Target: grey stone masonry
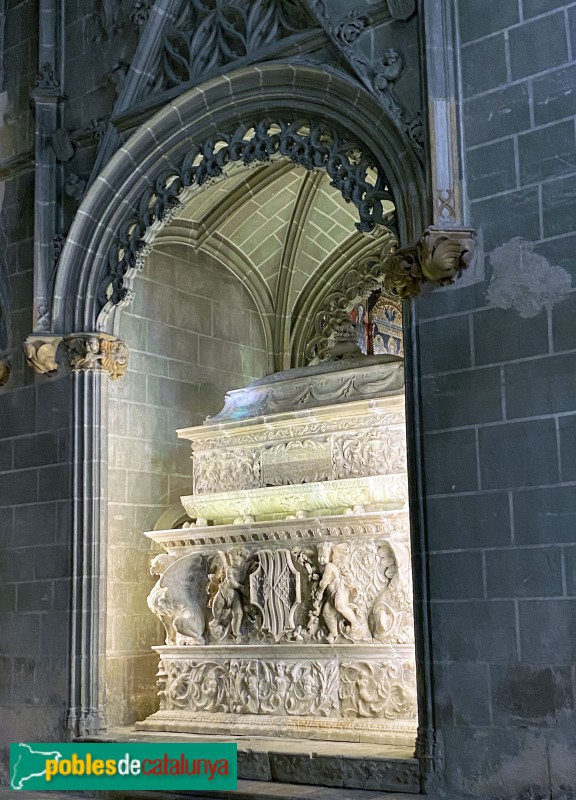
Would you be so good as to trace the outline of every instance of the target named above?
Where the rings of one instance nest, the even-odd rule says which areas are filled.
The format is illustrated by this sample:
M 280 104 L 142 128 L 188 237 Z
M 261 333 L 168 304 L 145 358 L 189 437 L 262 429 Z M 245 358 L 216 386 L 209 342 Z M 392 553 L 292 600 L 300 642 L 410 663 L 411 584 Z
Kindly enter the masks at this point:
M 69 644 L 71 497 L 70 388 L 68 379 L 58 380 L 44 378 L 35 385 L 0 394 L 0 450 L 3 454 L 0 473 L 0 651 L 0 717 L 3 723 L 0 730 L 0 749 L 4 756 L 11 741 L 29 738 L 33 729 L 38 738 L 63 740 L 63 726 L 68 696 Z
M 554 293 L 554 281 L 576 275 L 576 203 L 576 64 L 576 4 L 547 0 L 525 0 L 497 3 L 457 2 L 460 41 L 461 93 L 469 222 L 481 231 L 485 248 L 486 281 L 475 286 L 448 289 L 418 300 L 422 385 L 427 525 L 430 559 L 436 715 L 443 732 L 446 757 L 446 789 L 498 797 L 541 796 L 571 797 L 576 783 L 575 661 L 576 516 L 576 290 Z M 505 289 L 490 252 L 516 237 L 532 242 L 542 271 L 524 261 Z M 536 297 L 540 286 L 549 294 L 529 317 L 519 315 L 519 297 Z M 558 727 L 562 731 L 563 751 L 557 751 Z

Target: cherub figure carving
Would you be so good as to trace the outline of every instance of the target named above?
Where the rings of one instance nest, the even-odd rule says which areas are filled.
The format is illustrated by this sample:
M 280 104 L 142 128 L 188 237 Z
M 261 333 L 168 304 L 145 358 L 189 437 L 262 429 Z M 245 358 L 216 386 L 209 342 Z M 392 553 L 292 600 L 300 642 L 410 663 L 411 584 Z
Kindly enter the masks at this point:
M 347 638 L 353 641 L 371 641 L 372 637 L 364 621 L 358 616 L 354 607 L 350 600 L 350 591 L 343 577 L 339 568 L 332 560 L 333 545 L 329 543 L 324 543 L 319 546 L 318 557 L 320 565 L 324 567 L 322 578 L 318 587 L 318 599 L 323 601 L 321 616 L 329 630 L 327 640 L 330 644 L 335 641 L 341 633 Z
M 230 633 L 235 642 L 240 642 L 242 638 L 242 624 L 244 616 L 244 609 L 245 589 L 243 584 L 245 575 L 245 564 L 247 553 L 244 548 L 235 548 L 227 552 L 218 551 L 218 556 L 212 562 L 212 570 L 209 575 L 208 593 L 209 597 L 208 607 L 212 609 L 213 618 L 209 624 L 209 630 L 213 637 L 219 641 L 225 639 Z
M 190 570 L 195 564 L 199 566 L 197 556 L 192 563 L 189 557 L 176 559 L 168 554 L 159 554 L 152 560 L 150 572 L 160 577 L 148 596 L 147 601 L 149 608 L 161 621 L 165 628 L 167 645 L 201 645 L 205 643 L 203 635 L 205 620 L 203 611 L 190 590 Z

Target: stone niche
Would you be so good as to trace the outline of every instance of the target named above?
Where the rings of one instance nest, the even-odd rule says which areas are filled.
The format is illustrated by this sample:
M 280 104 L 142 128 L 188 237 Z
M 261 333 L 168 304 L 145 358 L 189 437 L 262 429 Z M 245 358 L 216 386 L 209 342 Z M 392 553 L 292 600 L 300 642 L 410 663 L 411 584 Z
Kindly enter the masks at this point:
M 161 619 L 166 631 L 165 643 L 154 648 L 160 657 L 157 683 L 161 709 L 136 726 L 140 730 L 291 737 L 339 741 L 413 745 L 416 732 L 416 692 L 406 460 L 403 361 L 384 354 L 277 373 L 246 388 L 228 393 L 223 411 L 200 426 L 177 431 L 193 445 L 193 493 L 181 499 L 192 523 L 183 528 L 145 533 L 165 551 L 153 558 L 151 572 L 159 577 L 148 598 L 149 608 Z

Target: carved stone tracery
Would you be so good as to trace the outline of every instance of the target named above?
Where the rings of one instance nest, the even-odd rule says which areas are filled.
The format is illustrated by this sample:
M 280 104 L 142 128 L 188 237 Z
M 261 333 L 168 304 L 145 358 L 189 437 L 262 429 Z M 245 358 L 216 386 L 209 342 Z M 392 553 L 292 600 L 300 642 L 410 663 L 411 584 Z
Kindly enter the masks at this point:
M 162 43 L 158 76 L 151 90 L 153 94 L 184 84 L 188 84 L 212 71 L 232 62 L 249 57 L 266 47 L 313 25 L 304 8 L 295 0 L 254 0 L 249 4 L 241 0 L 190 0 L 183 5 L 179 16 L 165 33 Z
M 388 180 L 372 154 L 361 144 L 348 140 L 345 134 L 311 120 L 287 120 L 280 118 L 265 118 L 239 127 L 232 133 L 223 133 L 213 136 L 202 144 L 193 146 L 178 167 L 163 174 L 141 196 L 137 207 L 121 227 L 108 259 L 109 270 L 100 287 L 99 298 L 102 306 L 111 301 L 115 306 L 123 301 L 129 288 L 125 284 L 125 276 L 141 266 L 146 252 L 145 234 L 153 226 L 166 223 L 185 201 L 188 190 L 225 176 L 226 165 L 236 162 L 248 164 L 284 157 L 308 170 L 325 169 L 331 179 L 331 183 L 345 199 L 357 206 L 360 219 L 356 226 L 362 232 L 370 233 L 384 226 L 395 229 L 394 212 L 384 210 L 383 201 L 393 202 Z

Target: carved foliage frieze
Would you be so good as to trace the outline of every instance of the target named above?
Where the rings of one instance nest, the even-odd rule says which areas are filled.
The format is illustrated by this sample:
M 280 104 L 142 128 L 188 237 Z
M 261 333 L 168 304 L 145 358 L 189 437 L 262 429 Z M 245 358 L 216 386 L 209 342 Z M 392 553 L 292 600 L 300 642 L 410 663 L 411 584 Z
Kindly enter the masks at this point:
M 340 705 L 342 717 L 373 717 L 390 719 L 415 717 L 417 712 L 415 669 L 415 662 L 396 662 L 388 664 L 380 664 L 368 662 L 345 662 L 341 665 L 340 678 Z
M 165 710 L 178 709 L 199 712 L 249 714 L 265 714 L 273 716 L 336 716 L 338 712 L 338 671 L 336 662 L 233 659 L 222 661 L 201 661 L 164 659 L 159 670 L 159 681 L 161 708 Z
M 385 431 L 368 431 L 334 437 L 333 456 L 333 477 L 338 478 L 346 478 L 359 477 L 372 474 L 388 474 L 406 471 L 406 448 L 405 433 L 401 428 Z
M 404 429 L 399 425 L 383 427 L 374 424 L 368 429 L 307 438 L 294 436 L 291 441 L 268 446 L 265 441 L 255 442 L 252 449 L 242 447 L 196 450 L 193 457 L 194 487 L 195 495 L 207 495 L 218 492 L 278 486 L 284 486 L 333 480 L 402 473 L 406 472 L 406 450 Z
M 162 710 L 183 710 L 195 712 L 336 718 L 410 719 L 416 715 L 415 665 L 412 661 L 381 663 L 371 661 L 301 660 L 247 659 L 203 660 L 165 658 L 160 663 L 157 682 Z

